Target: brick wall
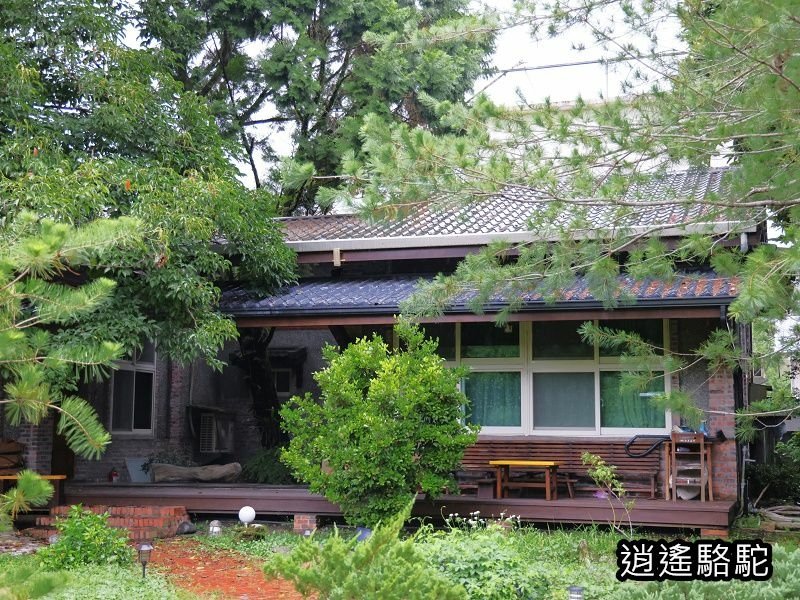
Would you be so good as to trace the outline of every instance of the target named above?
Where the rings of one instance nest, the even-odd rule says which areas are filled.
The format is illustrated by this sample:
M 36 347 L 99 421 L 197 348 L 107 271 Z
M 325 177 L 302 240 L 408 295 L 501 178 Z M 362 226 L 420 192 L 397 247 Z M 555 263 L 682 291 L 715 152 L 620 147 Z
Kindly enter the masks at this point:
M 168 429 L 169 425 L 168 410 L 170 403 L 167 396 L 171 388 L 170 372 L 173 368 L 169 360 L 158 358 L 154 380 L 154 432 L 150 435 L 135 435 L 112 432 L 112 440 L 101 460 L 88 460 L 76 457 L 75 462 L 75 479 L 81 481 L 105 482 L 112 467 L 116 469 L 122 482 L 130 481 L 125 459 L 130 458 L 145 458 L 153 453 L 165 448 L 171 442 L 168 438 Z M 106 428 L 110 430 L 111 422 L 109 394 L 110 386 L 109 381 L 84 387 L 81 391 L 81 396 L 87 399 L 97 412 L 100 419 Z
M 735 437 L 735 420 L 733 414 L 735 406 L 734 397 L 734 376 L 730 371 L 722 370 L 710 376 L 708 381 L 709 401 L 709 411 L 708 427 L 712 436 L 716 435 L 717 431 L 722 431 L 728 441 L 715 444 L 713 448 L 713 479 L 715 499 L 736 499 L 738 490 L 738 467 Z M 719 414 L 713 411 L 719 411 L 727 414 Z
M 317 527 L 317 515 L 300 513 L 294 515 L 293 526 L 294 533 L 303 534 L 307 532 L 313 532 Z
M 168 403 L 166 394 L 159 398 L 163 405 L 163 410 L 167 411 L 165 427 L 163 434 L 168 441 L 167 445 L 173 448 L 191 448 L 190 432 L 187 426 L 187 419 L 186 408 L 190 399 L 192 370 L 191 366 L 173 362 L 169 366 L 169 378 L 168 389 L 169 399 Z
M 22 443 L 25 447 L 23 458 L 25 467 L 44 474 L 50 474 L 51 470 L 54 422 L 54 417 L 51 413 L 37 426 L 26 424 L 15 427 L 7 425 L 5 429 L 5 437 Z
M 184 506 L 104 506 L 96 505 L 83 508 L 97 514 L 108 513 L 109 517 L 107 521 L 109 526 L 127 531 L 129 538 L 133 541 L 151 541 L 156 538 L 161 538 L 174 536 L 178 527 L 181 523 L 190 520 Z M 65 518 L 69 513 L 71 506 L 58 506 L 51 508 L 49 516 L 37 517 L 36 522 L 37 527 L 51 529 L 55 524 L 56 520 Z M 46 531 L 39 535 L 47 540 L 47 534 L 55 531 Z
M 738 490 L 738 467 L 735 437 L 735 422 L 732 414 L 718 414 L 718 412 L 733 413 L 736 405 L 734 382 L 735 375 L 729 371 L 720 371 L 710 376 L 706 361 L 701 361 L 673 376 L 673 386 L 677 376 L 679 388 L 690 394 L 697 406 L 702 409 L 708 411 L 707 424 L 711 435 L 715 436 L 718 430 L 723 432 L 728 441 L 720 443 L 715 442 L 713 449 L 713 479 L 715 499 L 736 499 Z M 682 353 L 690 353 L 697 349 L 708 336 L 711 331 L 721 326 L 719 319 L 693 319 L 691 320 L 672 320 L 670 329 L 672 349 Z
M 17 427 L 6 426 L 5 437 L 22 443 L 25 447 L 23 458 L 25 467 L 44 474 L 51 474 L 52 450 L 52 437 L 54 425 L 54 416 L 51 414 L 42 421 L 39 426 L 24 424 Z

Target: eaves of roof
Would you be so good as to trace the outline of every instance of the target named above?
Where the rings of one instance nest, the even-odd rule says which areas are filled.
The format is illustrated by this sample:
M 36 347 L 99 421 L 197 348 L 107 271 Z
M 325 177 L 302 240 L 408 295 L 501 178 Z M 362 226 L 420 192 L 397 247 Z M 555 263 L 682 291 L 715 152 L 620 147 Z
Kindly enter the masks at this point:
M 558 242 L 561 238 L 557 235 L 540 235 L 533 231 L 516 231 L 512 232 L 475 233 L 436 235 L 398 236 L 324 239 L 296 241 L 286 241 L 287 246 L 299 253 L 339 250 L 363 250 L 463 246 L 482 246 L 496 242 L 516 243 L 527 242 Z M 695 223 L 681 228 L 657 228 L 645 226 L 636 226 L 624 229 L 633 236 L 655 232 L 662 238 L 680 237 L 695 233 L 710 235 L 724 235 L 734 231 L 748 233 L 757 231 L 757 225 L 752 223 L 745 226 L 740 222 Z M 596 229 L 589 230 L 576 230 L 570 233 L 573 239 L 593 239 L 603 236 L 606 232 Z
M 223 291 L 220 307 L 223 311 L 235 317 L 357 315 L 397 315 L 402 302 L 412 294 L 420 277 L 404 277 L 306 281 L 283 289 L 271 296 L 254 295 L 241 287 L 230 288 Z M 729 304 L 736 298 L 738 280 L 709 274 L 681 274 L 668 282 L 654 279 L 638 281 L 626 276 L 619 277 L 620 288 L 631 300 L 625 307 L 638 309 L 724 306 Z M 559 299 L 551 303 L 534 289 L 522 294 L 522 304 L 516 312 L 601 310 L 605 308 L 601 301 L 593 297 L 584 278 L 577 278 L 573 284 L 563 290 Z M 454 301 L 445 312 L 452 315 L 472 313 L 467 296 Z M 483 305 L 484 312 L 495 313 L 506 308 L 507 302 L 500 296 Z

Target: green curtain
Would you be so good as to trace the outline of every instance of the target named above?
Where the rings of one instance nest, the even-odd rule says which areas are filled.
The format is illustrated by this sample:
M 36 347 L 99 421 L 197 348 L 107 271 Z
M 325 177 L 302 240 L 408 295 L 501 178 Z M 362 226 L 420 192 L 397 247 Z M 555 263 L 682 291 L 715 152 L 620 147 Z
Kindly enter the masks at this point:
M 464 392 L 471 402 L 467 417 L 468 422 L 485 426 L 521 426 L 521 377 L 519 372 L 474 372 L 465 380 Z
M 620 388 L 622 372 L 604 371 L 600 374 L 601 414 L 601 427 L 637 428 L 665 428 L 665 411 L 661 408 L 655 406 L 650 400 L 653 395 L 664 393 L 664 380 L 662 375 L 650 381 L 645 390 L 623 392 Z

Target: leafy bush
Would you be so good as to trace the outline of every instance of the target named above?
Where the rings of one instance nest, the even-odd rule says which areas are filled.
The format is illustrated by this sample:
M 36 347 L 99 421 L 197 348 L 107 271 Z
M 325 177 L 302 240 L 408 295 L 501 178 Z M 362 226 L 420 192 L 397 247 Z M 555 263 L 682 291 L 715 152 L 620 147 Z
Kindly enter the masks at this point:
M 760 501 L 763 506 L 765 501 L 792 503 L 800 498 L 800 463 L 785 459 L 780 459 L 774 464 L 756 464 L 748 465 L 746 469 L 751 500 L 755 500 L 758 495 L 767 487 Z
M 779 442 L 776 446 L 776 452 L 779 456 L 795 463 L 800 464 L 800 432 L 795 432 L 788 440 L 787 442 Z
M 434 598 L 438 600 L 462 600 L 467 598 L 464 588 L 449 581 L 427 564 L 426 559 L 416 548 L 414 538 L 399 540 L 399 534 L 410 511 L 410 503 L 405 511 L 383 525 L 378 526 L 369 538 L 359 543 L 355 537 L 347 541 L 337 531 L 321 544 L 313 536 L 304 540 L 288 555 L 276 554 L 263 568 L 268 577 L 280 576 L 291 581 L 299 592 L 305 596 L 315 594 L 321 600 L 426 600 Z
M 683 581 L 679 582 L 671 581 L 627 584 L 619 588 L 614 597 L 622 600 L 728 600 L 732 599 L 761 600 L 782 600 L 790 598 L 800 598 L 800 579 L 796 576 L 800 568 L 800 548 L 790 552 L 778 545 L 773 545 L 773 576 L 766 582 L 741 582 L 737 581 L 723 582 Z
M 540 568 L 541 562 L 526 562 L 509 540 L 507 532 L 499 526 L 491 525 L 484 528 L 454 529 L 436 532 L 424 528 L 418 537 L 418 550 L 426 560 L 451 582 L 463 585 L 470 600 L 498 600 L 524 598 L 544 598 L 549 586 Z
M 280 459 L 280 448 L 263 448 L 245 463 L 242 470 L 242 479 L 248 482 L 264 484 L 283 485 L 297 484 L 297 480 L 292 476 L 291 472 L 287 467 Z
M 747 466 L 746 472 L 751 500 L 755 500 L 764 490 L 760 503 L 767 501 L 792 503 L 800 499 L 800 435 L 795 434 L 786 442 L 777 444 L 775 450 L 775 462 L 771 464 L 752 464 Z
M 58 540 L 54 544 L 39 551 L 38 555 L 45 567 L 53 569 L 73 569 L 78 566 L 89 564 L 103 564 L 124 565 L 132 562 L 134 551 L 127 543 L 127 536 L 124 531 L 111 528 L 107 525 L 108 513 L 100 515 L 84 510 L 81 505 L 72 506 L 66 519 L 57 521 L 56 526 L 59 532 Z
M 392 352 L 379 336 L 361 339 L 340 352 L 329 345 L 322 351 L 330 366 L 314 375 L 323 395 L 319 403 L 310 396 L 292 398 L 281 411 L 283 426 L 293 437 L 281 456 L 300 479 L 309 483 L 312 491 L 322 494 L 340 506 L 348 522 L 370 526 L 399 512 L 419 490 L 435 497 L 446 487 L 455 488 L 452 473 L 458 467 L 465 447 L 476 442 L 476 427 L 460 424 L 466 398 L 457 388 L 464 371 L 447 369 L 436 352 L 437 342 L 426 339 L 420 329 L 401 323 L 396 329 L 404 348 Z

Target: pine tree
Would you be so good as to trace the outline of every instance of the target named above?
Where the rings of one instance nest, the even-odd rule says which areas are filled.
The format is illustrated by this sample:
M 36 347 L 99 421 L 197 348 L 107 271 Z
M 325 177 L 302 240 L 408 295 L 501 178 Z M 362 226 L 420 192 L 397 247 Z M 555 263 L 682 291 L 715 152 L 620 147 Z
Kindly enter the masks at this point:
M 0 236 L 0 334 L 0 403 L 11 426 L 27 423 L 37 425 L 53 411 L 57 416 L 57 430 L 76 454 L 88 458 L 98 458 L 111 440 L 91 405 L 73 394 L 81 375 L 97 377 L 107 372 L 122 353 L 122 345 L 109 341 L 99 342 L 63 335 L 64 328 L 78 324 L 109 301 L 116 284 L 108 278 L 90 276 L 88 266 L 101 263 L 109 253 L 132 244 L 140 234 L 140 224 L 129 218 L 97 220 L 78 228 L 39 218 L 31 212 L 22 212 L 5 225 Z M 45 503 L 53 494 L 52 486 L 29 471 L 22 471 L 15 488 L 0 496 L 0 526 L 15 517 L 17 513 Z
M 413 203 L 449 204 L 475 201 L 510 187 L 541 200 L 529 227 L 549 239 L 517 246 L 519 260 L 504 260 L 504 249 L 496 246 L 463 262 L 453 277 L 440 279 L 426 287 L 411 310 L 439 310 L 464 289 L 477 289 L 476 305 L 501 290 L 511 297 L 510 311 L 519 306 L 518 293 L 534 284 L 551 299 L 578 275 L 584 275 L 594 295 L 611 308 L 618 302 L 616 279 L 622 268 L 636 277 L 670 277 L 678 265 L 710 263 L 719 274 L 740 277 L 739 295 L 728 311 L 740 324 L 770 322 L 800 314 L 800 295 L 793 284 L 799 276 L 800 182 L 797 173 L 800 139 L 800 59 L 795 48 L 800 32 L 799 4 L 790 1 L 730 0 L 719 2 L 700 0 L 583 1 L 559 0 L 548 5 L 520 2 L 515 21 L 533 26 L 535 35 L 571 36 L 578 28 L 606 48 L 609 59 L 624 59 L 638 67 L 624 97 L 588 102 L 579 97 L 567 107 L 546 102 L 515 107 L 500 106 L 481 96 L 468 103 L 438 103 L 435 109 L 451 130 L 443 135 L 410 125 L 390 123 L 376 115 L 365 120 L 363 158 L 346 162 L 342 174 L 350 184 L 342 190 L 363 201 L 367 214 L 389 215 Z M 729 164 L 722 192 L 687 199 L 672 191 L 662 198 L 624 196 L 638 184 L 676 168 L 704 167 L 722 158 Z M 689 230 L 701 223 L 738 221 L 724 244 L 701 227 L 671 248 L 658 239 L 665 224 L 654 223 L 646 233 L 629 227 L 631 216 L 652 209 L 674 212 L 667 226 Z M 743 254 L 736 243 L 743 227 L 769 218 L 778 231 L 775 241 Z M 714 365 L 743 365 L 730 337 L 711 339 L 698 351 Z M 660 52 L 662 38 L 670 23 L 679 25 L 682 52 Z M 797 329 L 783 339 L 781 354 L 768 350 L 765 360 L 799 354 Z M 589 213 L 603 211 L 604 223 L 598 228 Z M 593 235 L 579 235 L 591 226 Z

